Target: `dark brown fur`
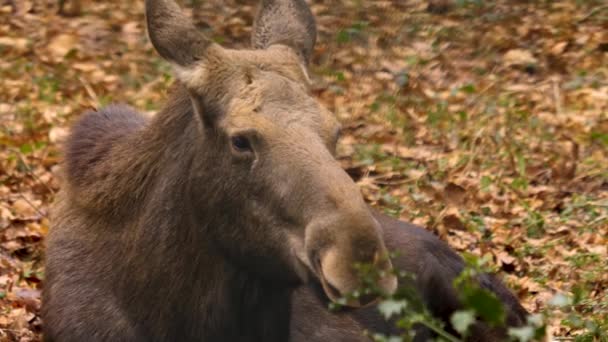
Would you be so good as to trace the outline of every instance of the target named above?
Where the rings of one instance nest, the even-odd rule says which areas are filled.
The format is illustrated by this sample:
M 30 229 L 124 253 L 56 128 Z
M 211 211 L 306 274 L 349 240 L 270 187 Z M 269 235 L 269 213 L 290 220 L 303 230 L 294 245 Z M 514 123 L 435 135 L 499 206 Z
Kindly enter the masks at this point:
M 390 270 L 391 262 L 382 258 L 386 246 L 401 253 L 394 265 L 417 276 L 416 286 L 429 309 L 446 322 L 459 304 L 451 283 L 463 267 L 462 260 L 441 241 L 422 229 L 373 212 L 365 205 L 357 188 L 333 157 L 338 123 L 308 94 L 305 64 L 314 43 L 314 21 L 301 0 L 263 1 L 254 39 L 257 50 L 231 51 L 209 42 L 186 21 L 176 4 L 168 0 L 147 0 L 146 5 L 151 39 L 158 52 L 175 66 L 178 82 L 164 108 L 151 120 L 124 106 L 114 106 L 85 114 L 74 127 L 65 147 L 65 182 L 54 209 L 53 225 L 47 241 L 46 281 L 43 296 L 44 332 L 47 341 L 354 341 L 363 339 L 361 329 L 394 332 L 393 324 L 383 321 L 373 307 L 340 313 L 328 313 L 325 302 L 361 285 L 351 265 L 356 262 L 372 262 L 382 271 Z M 520 325 L 526 314 L 517 301 L 494 277 L 480 276 L 481 285 L 495 292 L 508 307 L 510 325 Z M 473 340 L 492 341 L 505 332 L 488 329 L 480 322 Z M 292 27 L 305 29 L 304 34 L 283 30 L 284 26 L 273 24 L 272 15 L 301 21 Z M 245 135 L 252 145 L 250 152 L 237 150 L 231 141 Z M 395 279 L 390 273 L 379 280 L 378 286 L 388 292 L 394 291 Z M 431 334 L 420 329 L 419 340 Z M 351 301 L 349 305 L 360 306 L 364 301 Z
M 47 283 L 44 310 L 46 335 L 60 341 L 157 341 L 171 340 L 282 341 L 288 327 L 289 287 L 276 285 L 271 281 L 230 264 L 218 256 L 217 246 L 212 246 L 187 230 L 177 230 L 181 226 L 190 225 L 189 216 L 183 210 L 191 210 L 182 195 L 193 180 L 179 174 L 198 166 L 205 154 L 193 144 L 196 127 L 188 97 L 183 90 L 178 92 L 165 110 L 149 123 L 138 114 L 126 107 L 113 107 L 86 115 L 76 125 L 66 147 L 66 177 L 69 181 L 65 194 L 75 201 L 68 203 L 62 198 L 58 204 L 62 215 L 56 218 L 54 227 L 70 234 L 51 234 L 48 243 Z M 133 231 L 122 231 L 123 219 L 138 220 Z M 210 192 L 227 190 L 222 182 L 209 182 Z M 209 226 L 200 229 L 222 229 L 226 223 L 209 220 Z
M 239 341 L 238 332 L 249 337 L 260 336 L 260 341 L 280 340 L 288 326 L 286 311 L 290 306 L 290 286 L 278 287 L 253 275 L 241 274 L 230 265 L 218 264 L 212 255 L 201 255 L 200 244 L 189 238 L 161 230 L 167 220 L 181 215 L 175 215 L 183 204 L 179 197 L 167 200 L 165 209 L 159 202 L 145 211 L 149 216 L 142 227 L 150 227 L 138 237 L 131 232 L 125 236 L 120 230 L 93 234 L 81 228 L 77 222 L 57 222 L 72 233 L 59 240 L 50 239 L 47 272 L 49 290 L 45 291 L 45 308 L 52 307 L 53 300 L 61 302 L 62 316 L 45 314 L 47 332 L 57 331 L 57 340 L 78 340 L 87 335 L 90 341 L 95 335 L 104 340 L 162 340 L 169 335 L 187 341 L 189 332 L 214 338 Z M 191 161 L 183 155 L 186 150 L 200 156 L 194 149 L 188 149 L 192 112 L 185 92 L 179 88 L 166 109 L 150 122 L 127 107 L 113 107 L 86 115 L 75 127 L 67 146 L 66 172 L 68 178 L 83 187 L 89 179 L 94 196 L 72 194 L 80 206 L 71 210 L 86 210 L 87 216 L 118 223 L 122 214 L 113 208 L 129 208 L 131 212 L 140 210 L 137 201 L 144 202 L 148 194 L 142 192 L 139 184 L 143 178 L 152 184 L 158 184 L 157 174 L 187 168 Z M 416 286 L 429 309 L 440 318 L 448 322 L 451 313 L 459 308 L 457 296 L 452 287 L 452 281 L 464 267 L 461 258 L 435 236 L 421 228 L 376 213 L 382 227 L 387 248 L 401 252 L 394 262 L 396 268 L 417 275 Z M 291 333 L 293 341 L 352 341 L 355 335 L 364 340 L 362 329 L 374 331 L 394 331 L 394 327 L 382 320 L 374 308 L 365 308 L 356 313 L 330 313 L 323 295 L 314 287 L 299 287 L 293 298 Z M 510 326 L 523 324 L 526 313 L 512 294 L 492 276 L 485 275 L 480 278 L 481 285 L 496 293 L 506 305 Z M 115 160 L 110 155 L 119 155 L 135 181 L 117 187 L 123 177 L 121 171 L 103 165 Z M 75 298 L 49 296 L 57 277 L 64 278 L 73 289 L 66 291 Z M 160 127 L 153 132 L 176 143 L 160 144 L 145 139 L 149 132 L 144 130 L 147 125 Z M 503 332 L 486 330 L 480 324 L 473 339 L 481 341 L 495 340 L 492 336 Z M 110 307 L 115 303 L 124 303 L 131 312 L 129 317 L 116 317 Z M 177 190 L 187 185 L 178 177 L 169 177 L 163 187 Z M 65 338 L 60 334 L 62 327 L 82 326 L 82 333 Z M 129 326 L 130 317 L 146 317 L 146 325 L 141 327 Z M 207 295 L 201 294 L 197 286 L 204 280 L 213 291 Z M 104 308 L 106 316 L 100 317 L 97 308 Z M 61 275 L 54 272 L 55 264 L 63 270 Z M 193 305 L 204 310 L 186 311 Z M 133 294 L 147 299 L 139 303 Z M 88 310 L 97 313 L 87 319 Z M 70 317 L 86 323 L 75 324 Z M 79 263 L 68 267 L 75 259 Z M 210 313 L 203 308 L 214 308 Z M 141 238 L 144 243 L 132 241 Z

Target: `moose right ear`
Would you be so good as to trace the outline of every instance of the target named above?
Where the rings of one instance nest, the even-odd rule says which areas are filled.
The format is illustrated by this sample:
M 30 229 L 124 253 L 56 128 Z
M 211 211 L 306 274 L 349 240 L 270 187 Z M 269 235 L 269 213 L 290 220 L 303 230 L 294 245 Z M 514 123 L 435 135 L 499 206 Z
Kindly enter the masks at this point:
M 272 45 L 279 44 L 285 45 L 293 49 L 300 57 L 304 65 L 308 64 L 313 50 L 316 39 L 316 26 L 314 18 L 308 6 L 304 0 L 261 0 L 254 24 L 252 38 L 252 44 L 254 48 L 261 49 L 266 49 Z
M 189 89 L 195 112 L 201 117 L 206 125 L 212 125 L 222 111 L 222 104 L 220 100 L 227 91 L 226 83 L 214 80 L 212 87 L 208 86 L 209 70 L 213 70 L 217 73 L 222 70 L 230 70 L 230 65 L 224 57 L 224 49 L 206 38 L 194 25 L 173 0 L 145 0 L 148 34 L 154 48 L 164 59 L 171 63 L 175 71 L 176 78 Z M 218 77 L 220 80 L 226 78 Z
M 146 0 L 145 2 L 148 33 L 153 46 L 160 55 L 162 57 L 173 65 L 178 71 L 178 78 L 181 78 L 179 74 L 179 70 L 187 70 L 194 67 L 201 62 L 208 58 L 212 45 L 216 45 L 208 39 L 199 31 L 195 27 L 190 18 L 185 15 L 177 4 L 172 0 Z M 220 46 L 215 46 L 216 52 Z

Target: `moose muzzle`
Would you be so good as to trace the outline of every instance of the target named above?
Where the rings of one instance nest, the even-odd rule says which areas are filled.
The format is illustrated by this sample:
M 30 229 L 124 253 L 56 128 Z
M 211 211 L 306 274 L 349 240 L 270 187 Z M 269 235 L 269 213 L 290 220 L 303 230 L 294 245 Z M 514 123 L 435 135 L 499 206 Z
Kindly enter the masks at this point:
M 371 303 L 381 294 L 393 294 L 397 287 L 397 279 L 394 274 L 387 250 L 381 237 L 379 224 L 366 209 L 363 213 L 347 214 L 336 214 L 319 218 L 310 223 L 306 231 L 305 247 L 311 268 L 321 284 L 326 295 L 331 301 L 345 304 L 352 307 L 359 307 Z M 370 274 L 361 274 L 361 268 L 371 269 Z M 373 294 L 363 295 L 366 287 L 371 288 Z

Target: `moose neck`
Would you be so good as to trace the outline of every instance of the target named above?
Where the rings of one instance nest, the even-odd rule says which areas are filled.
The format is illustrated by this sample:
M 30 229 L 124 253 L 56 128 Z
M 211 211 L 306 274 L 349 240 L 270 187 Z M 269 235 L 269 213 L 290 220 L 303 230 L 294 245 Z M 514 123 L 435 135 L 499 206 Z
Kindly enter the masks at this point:
M 200 123 L 195 117 L 186 91 L 178 86 L 165 107 L 142 133 L 140 148 L 148 149 L 144 155 L 157 155 L 156 163 L 162 165 L 146 199 L 139 209 L 149 221 L 137 224 L 141 236 L 127 248 L 138 254 L 146 253 L 149 258 L 133 258 L 149 265 L 129 265 L 134 270 L 145 270 L 144 274 L 140 273 L 123 284 L 126 288 L 137 286 L 141 300 L 164 298 L 148 305 L 151 325 L 157 319 L 175 322 L 169 331 L 157 331 L 154 335 L 183 336 L 183 340 L 188 340 L 193 336 L 204 336 L 203 340 L 258 341 L 285 341 L 288 333 L 291 289 L 287 286 L 276 284 L 234 264 L 223 254 L 211 236 L 213 231 L 227 230 L 231 220 L 222 219 L 223 208 L 218 208 L 217 192 L 222 187 L 218 180 L 200 178 L 193 181 L 190 173 L 200 167 L 201 163 L 211 163 L 210 152 L 205 150 L 205 143 L 202 139 Z M 206 199 L 204 207 L 198 208 L 200 201 L 192 202 L 192 188 L 197 188 L 195 196 Z M 214 164 L 207 164 L 207 168 L 214 168 Z M 247 243 L 247 241 L 235 241 L 232 243 Z M 150 263 L 157 265 L 150 268 Z

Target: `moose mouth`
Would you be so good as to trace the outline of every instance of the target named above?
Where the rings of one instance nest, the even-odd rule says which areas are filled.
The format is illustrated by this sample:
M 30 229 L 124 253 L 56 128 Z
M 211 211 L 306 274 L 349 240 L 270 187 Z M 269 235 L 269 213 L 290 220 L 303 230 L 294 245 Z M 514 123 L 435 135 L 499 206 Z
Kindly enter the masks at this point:
M 324 291 L 326 295 L 332 302 L 337 303 L 344 305 L 348 307 L 356 308 L 370 305 L 375 303 L 379 301 L 379 296 L 373 294 L 369 294 L 361 295 L 357 297 L 347 296 L 342 295 L 338 289 L 328 282 L 324 276 L 321 273 L 319 276 L 319 280 Z
M 353 292 L 358 290 L 359 281 L 353 274 L 353 278 L 344 282 L 344 285 L 349 284 L 353 284 L 356 286 L 346 286 L 352 290 L 344 289 L 341 292 L 340 286 L 332 283 L 332 277 L 326 276 L 323 268 L 322 257 L 316 253 L 307 253 L 300 239 L 291 238 L 289 241 L 292 247 L 291 251 L 294 262 L 294 270 L 304 284 L 313 281 L 318 281 L 325 295 L 330 301 L 347 307 L 356 308 L 366 306 L 375 303 L 380 299 L 380 295 L 375 293 L 361 293 L 365 291 Z M 397 285 L 396 278 L 387 277 L 383 277 L 378 284 L 381 288 L 387 289 L 387 293 L 393 293 Z M 374 264 L 378 263 L 375 257 Z

